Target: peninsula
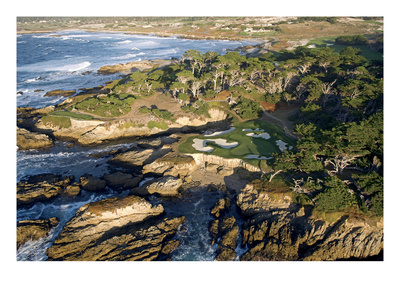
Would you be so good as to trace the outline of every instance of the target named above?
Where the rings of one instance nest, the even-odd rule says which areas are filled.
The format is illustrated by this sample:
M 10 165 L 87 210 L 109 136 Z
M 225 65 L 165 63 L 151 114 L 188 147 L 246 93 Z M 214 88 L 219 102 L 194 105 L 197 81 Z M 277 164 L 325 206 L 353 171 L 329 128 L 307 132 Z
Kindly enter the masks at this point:
M 168 60 L 149 60 L 102 67 L 97 74 L 121 73 L 120 78 L 83 91 L 70 91 L 60 103 L 42 108 L 17 107 L 17 140 L 19 151 L 51 149 L 64 142 L 68 148 L 105 146 L 104 150 L 89 154 L 91 158 L 107 166 L 107 171 L 100 175 L 84 174 L 79 179 L 68 173 L 28 175 L 17 183 L 17 204 L 19 209 L 54 201 L 72 201 L 81 195 L 104 195 L 114 190 L 121 194 L 84 204 L 63 224 L 52 218 L 20 221 L 17 225 L 18 247 L 23 247 L 30 239 L 37 240 L 58 229 L 46 252 L 47 260 L 169 260 L 182 247 L 185 225 L 191 217 L 187 207 L 201 203 L 199 193 L 214 203 L 207 202 L 206 232 L 199 232 L 208 236 L 216 260 L 328 260 L 383 259 L 383 107 L 382 18 L 183 18 L 179 20 L 166 18 L 118 18 L 118 24 L 107 18 L 18 18 L 19 33 L 54 31 L 62 28 L 92 30 L 122 31 L 137 34 L 179 35 L 186 38 L 245 39 L 260 38 L 260 44 L 229 51 L 225 54 L 187 50 L 183 56 Z M 108 150 L 106 146 L 123 144 L 128 147 Z M 305 26 L 318 30 L 318 34 L 306 31 L 300 36 Z

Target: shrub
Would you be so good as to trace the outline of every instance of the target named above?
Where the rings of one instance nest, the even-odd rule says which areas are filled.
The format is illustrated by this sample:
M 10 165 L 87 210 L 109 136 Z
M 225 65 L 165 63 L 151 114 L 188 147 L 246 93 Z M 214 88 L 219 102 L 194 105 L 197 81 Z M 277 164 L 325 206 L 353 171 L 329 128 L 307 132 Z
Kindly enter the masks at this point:
M 335 39 L 335 43 L 343 45 L 366 45 L 367 43 L 367 39 L 365 36 L 361 35 L 353 35 L 351 36 L 342 36 L 338 37 Z
M 335 176 L 328 178 L 325 182 L 326 189 L 321 193 L 317 195 L 317 204 L 318 210 L 329 212 L 340 211 L 348 207 L 353 206 L 357 204 L 357 200 L 355 195 L 349 192 L 348 186 L 338 178 Z
M 238 111 L 238 113 L 242 118 L 247 119 L 255 119 L 261 116 L 262 112 L 262 109 L 259 102 L 253 101 L 247 98 L 243 97 L 241 97 L 239 101 L 236 105 L 235 107 Z
M 179 93 L 177 97 L 178 98 L 184 101 L 188 101 L 189 100 L 189 96 L 187 94 L 183 93 Z

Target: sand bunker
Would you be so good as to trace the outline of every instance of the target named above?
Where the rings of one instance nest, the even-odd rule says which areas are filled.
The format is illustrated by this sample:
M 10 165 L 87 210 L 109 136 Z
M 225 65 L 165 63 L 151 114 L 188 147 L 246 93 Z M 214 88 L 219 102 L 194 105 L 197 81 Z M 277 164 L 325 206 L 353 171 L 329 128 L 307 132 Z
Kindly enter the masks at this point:
M 273 159 L 273 157 L 268 157 L 252 154 L 254 155 L 249 155 L 244 158 L 247 159 L 251 159 L 266 160 Z
M 208 142 L 212 142 L 223 148 L 227 149 L 235 147 L 239 145 L 239 143 L 237 142 L 228 143 L 227 140 L 223 139 L 204 139 L 206 140 L 199 139 L 195 139 L 194 138 L 192 147 L 198 151 L 205 152 L 211 152 L 215 149 L 214 148 L 210 146 L 206 146 Z
M 218 131 L 210 134 L 206 134 L 203 136 L 208 137 L 217 136 L 229 133 L 234 131 L 235 130 L 237 129 L 235 127 L 231 127 L 230 129 L 223 131 Z
M 270 135 L 269 134 L 264 132 L 265 133 L 257 134 L 256 134 L 252 132 L 251 133 L 247 133 L 246 136 L 247 136 L 255 138 L 262 138 L 266 139 L 266 140 L 270 138 Z
M 259 131 L 264 132 L 264 130 L 259 128 L 255 129 L 242 129 L 243 132 L 254 131 L 252 132 Z
M 290 150 L 293 148 L 292 146 L 286 147 L 287 143 L 284 142 L 280 140 L 276 140 L 276 143 L 279 148 L 282 152 L 287 149 Z

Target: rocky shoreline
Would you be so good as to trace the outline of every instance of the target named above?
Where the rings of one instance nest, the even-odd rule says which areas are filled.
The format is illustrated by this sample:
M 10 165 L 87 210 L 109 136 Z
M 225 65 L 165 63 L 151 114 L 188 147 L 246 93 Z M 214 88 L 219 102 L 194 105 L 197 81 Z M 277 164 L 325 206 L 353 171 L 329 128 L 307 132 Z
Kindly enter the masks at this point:
M 220 196 L 207 213 L 213 218 L 209 225 L 209 232 L 212 242 L 216 246 L 215 260 L 318 260 L 363 259 L 379 255 L 383 250 L 383 219 L 373 223 L 369 220 L 345 215 L 331 222 L 316 218 L 310 212 L 308 208 L 293 202 L 293 191 L 274 190 L 268 183 L 258 180 L 260 173 L 245 169 L 227 160 L 224 168 L 214 168 L 212 162 L 196 160 L 189 156 L 179 156 L 169 151 L 166 155 L 158 151 L 166 146 L 155 143 L 147 148 L 128 149 L 124 152 L 111 154 L 109 164 L 113 165 L 116 157 L 120 157 L 119 163 L 125 170 L 107 174 L 99 178 L 87 174 L 76 180 L 71 176 L 47 174 L 29 177 L 19 182 L 17 190 L 18 207 L 25 207 L 40 202 L 50 201 L 60 196 L 72 199 L 83 190 L 100 193 L 106 189 L 125 190 L 131 191 L 128 196 L 110 198 L 83 205 L 67 223 L 46 253 L 49 260 L 169 260 L 180 242 L 175 235 L 185 227 L 185 214 L 172 214 L 163 206 L 173 199 L 177 202 L 194 187 L 203 186 L 210 195 L 217 191 Z M 57 220 L 27 220 L 17 223 L 18 248 L 27 241 L 43 238 L 57 224 Z M 163 199 L 160 204 L 152 204 L 151 195 Z M 122 163 L 121 156 L 125 154 L 129 154 Z M 222 165 L 225 160 L 218 160 Z M 39 231 L 34 228 L 44 228 Z M 33 231 L 42 233 L 32 234 Z
M 100 194 L 107 190 L 124 191 L 128 195 L 109 198 L 83 205 L 62 228 L 52 244 L 46 251 L 49 260 L 169 260 L 180 244 L 177 234 L 185 228 L 186 217 L 184 208 L 181 214 L 168 212 L 171 199 L 179 203 L 184 197 L 189 197 L 194 188 L 202 187 L 206 197 L 218 193 L 218 198 L 207 213 L 212 220 L 208 225 L 211 244 L 215 246 L 214 260 L 286 260 L 317 260 L 364 259 L 376 256 L 383 252 L 383 220 L 370 220 L 365 217 L 348 214 L 339 215 L 333 220 L 328 221 L 313 215 L 308 207 L 295 202 L 293 191 L 289 189 L 278 189 L 268 181 L 260 181 L 262 170 L 239 159 L 227 159 L 213 155 L 195 154 L 182 155 L 177 149 L 179 142 L 190 132 L 201 132 L 207 129 L 227 128 L 227 113 L 217 108 L 209 109 L 210 117 L 181 115 L 172 121 L 167 121 L 168 129 L 126 126 L 132 119 L 108 119 L 86 120 L 70 118 L 71 126 L 65 127 L 44 123 L 42 117 L 55 110 L 54 106 L 40 109 L 28 108 L 18 108 L 17 146 L 20 152 L 29 149 L 51 149 L 57 141 L 73 141 L 68 146 L 74 147 L 75 143 L 88 147 L 110 143 L 121 143 L 125 140 L 136 143 L 128 149 L 96 153 L 92 158 L 105 159 L 110 171 L 99 176 L 84 174 L 78 178 L 68 174 L 42 174 L 24 177 L 17 184 L 17 208 L 31 207 L 38 203 L 50 203 L 61 196 L 67 203 L 85 191 Z M 24 220 L 17 223 L 17 249 L 29 241 L 43 238 L 55 227 L 59 226 L 59 221 L 51 218 L 44 220 Z M 130 73 L 133 65 L 117 66 L 118 72 L 124 67 Z M 104 68 L 103 72 L 114 72 L 113 68 Z M 154 196 L 162 202 L 157 204 L 153 202 Z

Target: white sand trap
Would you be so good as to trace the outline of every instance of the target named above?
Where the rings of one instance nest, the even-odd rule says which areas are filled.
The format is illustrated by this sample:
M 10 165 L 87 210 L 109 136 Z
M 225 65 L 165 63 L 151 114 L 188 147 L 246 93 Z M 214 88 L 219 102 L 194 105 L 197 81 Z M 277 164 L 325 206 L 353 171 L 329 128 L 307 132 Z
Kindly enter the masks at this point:
M 264 132 L 264 130 L 259 128 L 255 129 L 244 129 L 242 130 L 243 132 L 254 131 L 252 132 L 259 131 Z
M 265 133 L 257 134 L 256 134 L 252 132 L 251 133 L 247 133 L 246 136 L 247 136 L 255 138 L 263 138 L 267 140 L 271 137 L 270 136 L 269 134 L 264 132 Z
M 244 158 L 247 159 L 251 159 L 266 160 L 273 159 L 273 157 L 269 157 L 261 156 L 253 154 L 254 155 L 249 155 Z
M 193 141 L 193 145 L 192 145 L 197 151 L 206 152 L 211 152 L 215 149 L 214 148 L 210 146 L 206 146 L 208 142 L 213 142 L 217 144 L 219 146 L 223 148 L 227 149 L 235 147 L 239 145 L 239 143 L 237 142 L 228 143 L 227 140 L 223 139 L 208 139 L 204 140 L 200 139 L 194 139 Z
M 206 134 L 203 136 L 208 137 L 217 136 L 229 133 L 234 131 L 235 130 L 237 129 L 235 127 L 231 127 L 230 129 L 223 131 L 218 131 L 210 134 Z
M 282 152 L 286 149 L 288 148 L 285 146 L 288 144 L 280 140 L 276 140 L 276 143 L 279 148 Z M 290 150 L 292 149 L 292 145 L 291 147 L 290 145 L 288 149 Z

